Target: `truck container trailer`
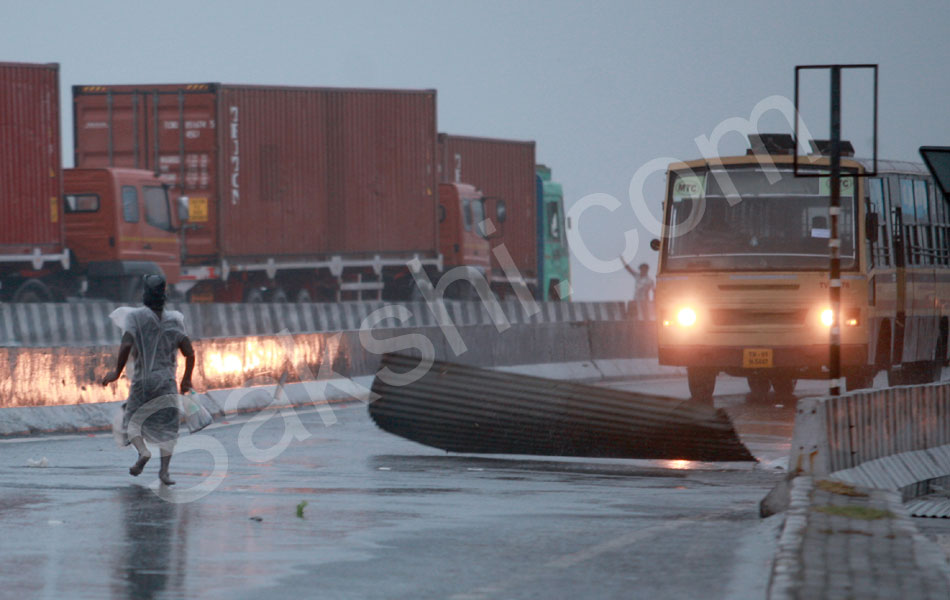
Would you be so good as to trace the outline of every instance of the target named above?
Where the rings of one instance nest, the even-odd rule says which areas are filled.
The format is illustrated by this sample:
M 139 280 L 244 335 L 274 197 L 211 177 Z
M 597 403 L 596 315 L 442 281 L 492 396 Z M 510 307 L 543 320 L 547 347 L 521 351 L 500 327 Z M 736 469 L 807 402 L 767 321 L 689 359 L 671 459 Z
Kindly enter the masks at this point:
M 62 173 L 60 157 L 59 100 L 58 64 L 0 63 L 0 223 L 0 293 L 7 299 L 32 299 L 41 288 L 29 282 L 35 277 L 54 270 L 68 267 L 69 254 L 63 244 L 63 225 L 59 203 L 62 189 Z
M 166 188 L 148 171 L 98 169 L 89 171 L 62 168 L 58 68 L 56 64 L 0 63 L 0 252 L 0 299 L 5 301 L 32 302 L 57 300 L 74 295 L 89 295 L 121 300 L 134 299 L 143 274 L 166 271 L 176 278 L 177 244 Z M 127 217 L 136 216 L 136 223 L 115 216 L 118 209 L 124 209 Z
M 75 165 L 82 167 L 122 167 L 151 169 L 187 202 L 187 223 L 182 230 L 180 287 L 194 301 L 335 300 L 366 297 L 403 298 L 410 294 L 414 283 L 406 264 L 415 257 L 430 273 L 441 273 L 453 260 L 463 264 L 473 258 L 474 247 L 444 237 L 456 229 L 440 226 L 435 91 L 270 87 L 210 83 L 192 84 L 74 86 Z M 439 242 L 467 248 L 444 261 Z M 455 189 L 456 202 L 479 195 L 475 189 Z

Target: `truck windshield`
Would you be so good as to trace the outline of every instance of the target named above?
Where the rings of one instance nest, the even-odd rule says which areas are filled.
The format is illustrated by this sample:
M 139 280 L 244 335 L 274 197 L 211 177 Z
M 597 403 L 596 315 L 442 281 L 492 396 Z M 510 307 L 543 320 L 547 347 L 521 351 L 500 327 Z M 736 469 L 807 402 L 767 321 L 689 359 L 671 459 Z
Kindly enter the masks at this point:
M 478 233 L 484 237 L 481 226 L 482 223 L 485 219 L 485 202 L 484 198 L 463 198 L 463 204 L 464 226 L 467 231 L 471 231 L 474 224 Z
M 166 230 L 171 230 L 172 227 L 166 189 L 161 186 L 144 186 L 144 197 L 147 223 L 155 227 Z
M 790 169 L 771 169 L 744 166 L 730 169 L 698 169 L 691 172 L 673 172 L 670 188 L 667 237 L 664 270 L 767 270 L 824 269 L 828 262 L 830 177 L 796 178 Z M 855 264 L 855 209 L 854 179 L 843 178 L 841 186 L 841 214 L 839 220 L 841 268 L 853 268 Z

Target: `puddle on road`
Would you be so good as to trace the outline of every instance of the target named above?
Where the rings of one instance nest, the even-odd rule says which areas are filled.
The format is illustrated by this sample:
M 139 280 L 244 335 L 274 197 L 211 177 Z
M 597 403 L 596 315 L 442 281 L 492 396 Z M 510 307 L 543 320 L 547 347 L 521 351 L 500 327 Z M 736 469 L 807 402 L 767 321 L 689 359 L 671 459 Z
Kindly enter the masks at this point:
M 685 476 L 682 471 L 669 469 L 659 464 L 662 461 L 626 459 L 582 459 L 563 457 L 529 457 L 513 456 L 509 458 L 502 458 L 461 455 L 430 456 L 418 455 L 378 455 L 369 459 L 369 466 L 374 469 L 382 468 L 397 472 L 429 472 L 433 471 L 460 472 L 470 474 L 492 474 L 498 472 L 512 472 L 634 477 L 671 477 L 676 478 Z M 703 464 L 690 461 L 683 461 L 698 465 Z

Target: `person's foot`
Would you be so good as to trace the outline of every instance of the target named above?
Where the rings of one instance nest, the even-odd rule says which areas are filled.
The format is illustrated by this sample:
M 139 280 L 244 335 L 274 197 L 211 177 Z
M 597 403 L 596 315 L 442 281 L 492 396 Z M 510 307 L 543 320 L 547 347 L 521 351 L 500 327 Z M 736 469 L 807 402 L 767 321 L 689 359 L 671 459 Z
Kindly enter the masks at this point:
M 140 454 L 138 459 L 136 462 L 129 470 L 130 475 L 137 476 L 141 474 L 144 468 L 144 467 L 151 457 L 150 455 L 146 455 Z
M 164 472 L 160 471 L 159 474 L 159 479 L 164 485 L 169 486 L 175 485 L 176 482 L 170 478 L 168 472 Z

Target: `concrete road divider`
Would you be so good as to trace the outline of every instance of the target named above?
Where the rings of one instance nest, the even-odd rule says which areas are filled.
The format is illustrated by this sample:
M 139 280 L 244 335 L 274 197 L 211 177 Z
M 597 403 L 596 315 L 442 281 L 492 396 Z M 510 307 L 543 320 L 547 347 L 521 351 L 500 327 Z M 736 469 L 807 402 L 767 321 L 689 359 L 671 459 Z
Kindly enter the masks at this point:
M 274 386 L 282 379 L 285 383 L 344 381 L 375 374 L 381 355 L 389 351 L 412 349 L 431 351 L 433 357 L 478 366 L 581 380 L 678 374 L 678 369 L 661 368 L 655 363 L 655 324 L 630 321 L 609 323 L 592 321 L 513 325 L 501 333 L 492 325 L 459 327 L 453 332 L 431 327 L 207 339 L 195 341 L 198 357 L 193 381 L 199 390 L 228 390 Z M 128 378 L 104 388 L 98 382 L 114 365 L 116 345 L 71 348 L 0 348 L 0 435 L 18 435 L 42 431 L 74 431 L 109 426 L 109 419 L 96 421 L 97 405 L 119 401 L 128 396 Z M 49 416 L 41 418 L 33 407 L 50 408 Z
M 369 316 L 382 307 L 388 306 L 404 308 L 409 318 L 402 320 L 393 317 L 371 320 L 370 327 L 377 328 L 423 327 L 437 325 L 434 310 L 426 303 L 344 302 L 340 303 L 286 304 L 185 304 L 168 306 L 185 314 L 186 327 L 194 339 L 271 335 L 286 331 L 293 333 L 306 333 L 359 330 Z M 118 331 L 107 317 L 119 305 L 106 302 L 82 303 L 14 304 L 0 304 L 0 347 L 21 346 L 41 347 L 52 346 L 86 346 L 109 345 L 118 340 Z M 547 302 L 538 304 L 539 312 L 529 315 L 518 301 L 504 301 L 499 303 L 505 319 L 510 324 L 529 324 L 597 321 L 623 321 L 629 318 L 625 304 L 620 302 Z M 458 326 L 484 325 L 491 324 L 492 320 L 484 304 L 477 302 L 445 301 L 448 317 Z

